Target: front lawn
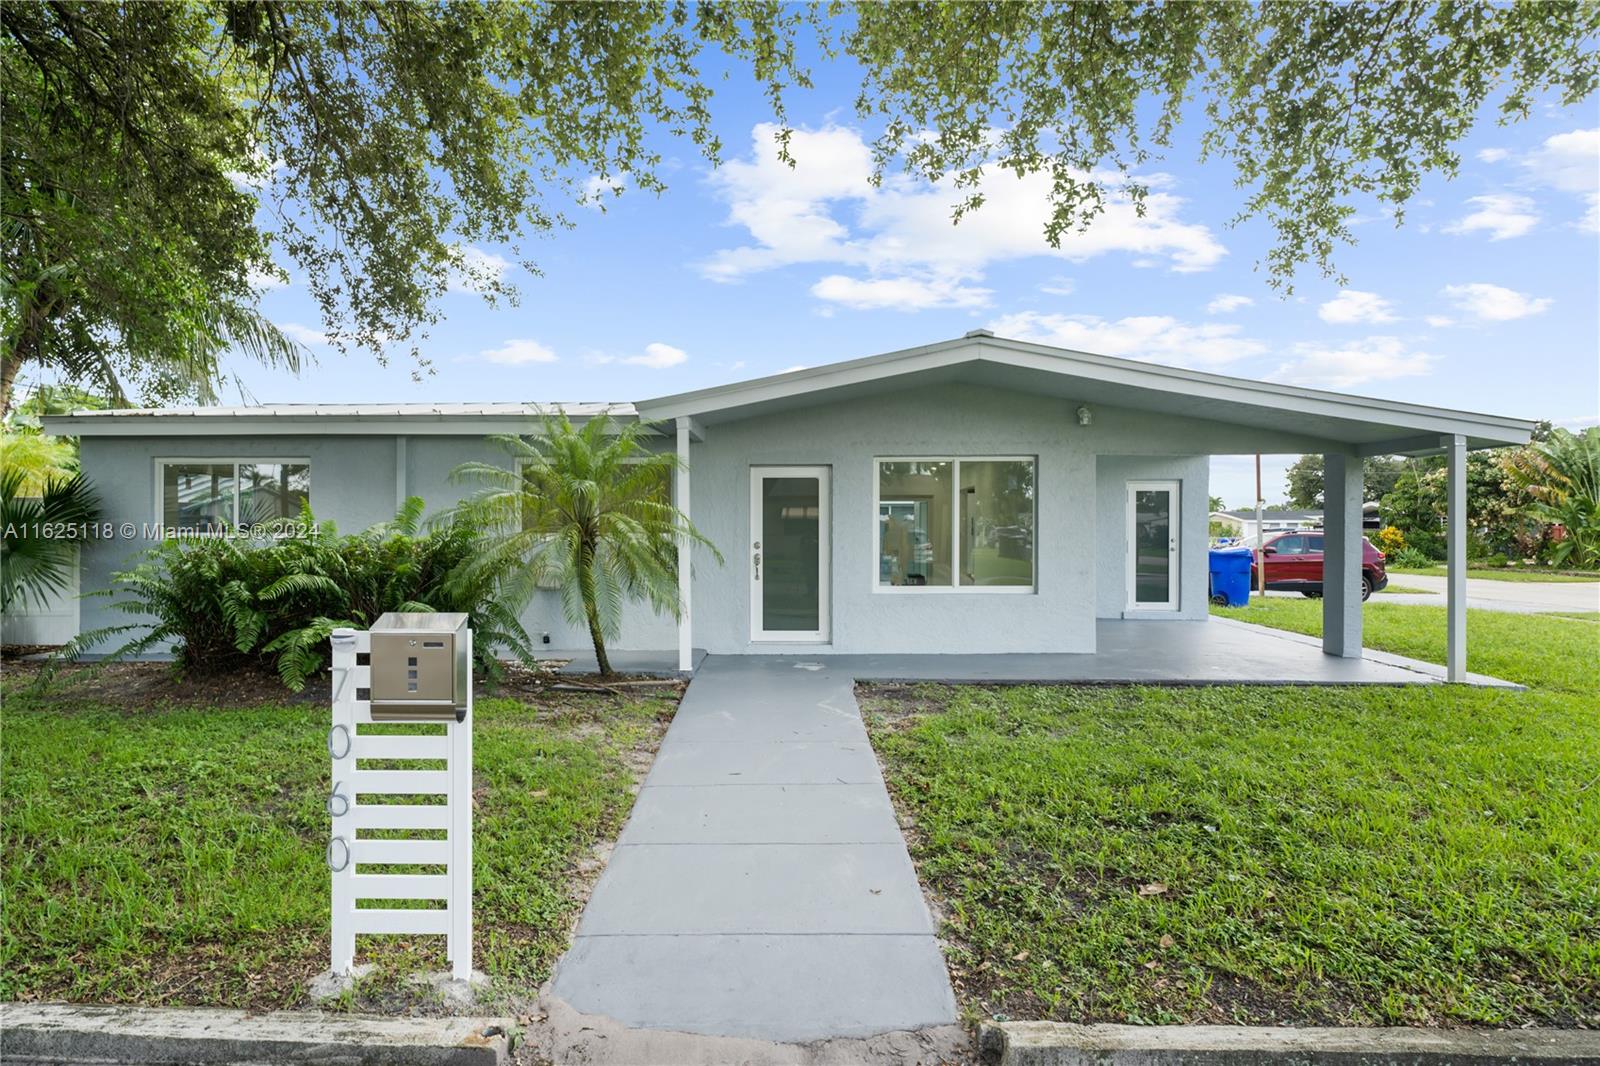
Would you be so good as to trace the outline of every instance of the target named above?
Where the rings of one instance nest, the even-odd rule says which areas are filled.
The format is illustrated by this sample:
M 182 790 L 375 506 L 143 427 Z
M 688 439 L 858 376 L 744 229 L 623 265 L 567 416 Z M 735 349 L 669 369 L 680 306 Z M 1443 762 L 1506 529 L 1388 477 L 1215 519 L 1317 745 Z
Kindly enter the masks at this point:
M 1469 568 L 1466 575 L 1470 578 L 1516 582 L 1577 583 L 1600 581 L 1600 572 L 1590 575 L 1567 572 L 1552 572 L 1535 569 Z M 1387 572 L 1391 575 L 1418 575 L 1443 577 L 1448 576 L 1448 571 L 1444 564 L 1415 569 L 1405 569 L 1390 567 Z
M 0 952 L 0 999 L 283 1007 L 302 1000 L 308 979 L 328 966 L 329 876 L 326 867 L 329 713 L 324 703 L 273 697 L 270 681 L 230 682 L 228 696 L 210 701 L 160 679 L 167 668 L 145 664 L 117 668 L 144 697 L 138 705 L 113 702 L 111 684 L 38 696 L 7 679 L 1 803 L 4 905 Z M 475 712 L 475 967 L 487 971 L 509 997 L 530 996 L 561 952 L 597 862 L 595 847 L 615 836 L 632 803 L 631 789 L 674 711 L 676 692 L 656 688 L 637 698 L 532 690 L 478 699 Z M 357 961 L 379 958 L 393 968 L 444 969 L 442 938 L 361 938 Z M 186 692 L 167 701 L 150 691 Z
M 1397 688 L 1280 688 L 862 687 L 866 714 L 924 884 L 938 904 L 953 979 L 968 1016 L 1147 1023 L 1454 1024 L 1600 1024 L 1600 738 L 1599 625 L 1569 619 L 1470 612 L 1469 666 L 1530 685 L 1525 693 L 1440 686 Z M 1444 609 L 1372 603 L 1365 610 L 1369 646 L 1440 661 Z M 1320 624 L 1320 602 L 1283 599 L 1226 614 L 1312 633 Z

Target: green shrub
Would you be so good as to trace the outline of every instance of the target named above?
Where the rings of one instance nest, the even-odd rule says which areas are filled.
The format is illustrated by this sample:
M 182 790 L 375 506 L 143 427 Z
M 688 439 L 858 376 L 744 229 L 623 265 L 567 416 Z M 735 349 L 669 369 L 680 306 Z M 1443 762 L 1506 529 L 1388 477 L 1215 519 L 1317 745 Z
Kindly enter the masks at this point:
M 1387 562 L 1389 566 L 1402 569 L 1423 569 L 1434 565 L 1434 561 L 1425 552 L 1414 546 L 1408 546 L 1388 557 Z
M 412 497 L 394 520 L 353 535 L 339 536 L 332 523 L 315 523 L 308 510 L 301 517 L 310 534 L 275 539 L 189 538 L 168 540 L 149 551 L 135 569 L 115 574 L 115 588 L 95 594 L 119 597 L 112 607 L 140 620 L 83 634 L 60 653 L 63 660 L 117 636 L 131 637 L 107 658 L 123 658 L 171 643 L 181 670 L 191 674 L 218 674 L 270 658 L 287 687 L 297 691 L 328 663 L 328 636 L 339 627 L 366 628 L 383 612 L 397 610 L 464 612 L 471 616 L 476 658 L 491 675 L 497 672 L 496 648 L 530 662 L 534 652 L 515 612 L 500 596 L 502 574 L 463 565 L 480 555 L 480 535 L 468 524 L 445 524 L 419 534 L 422 499 Z

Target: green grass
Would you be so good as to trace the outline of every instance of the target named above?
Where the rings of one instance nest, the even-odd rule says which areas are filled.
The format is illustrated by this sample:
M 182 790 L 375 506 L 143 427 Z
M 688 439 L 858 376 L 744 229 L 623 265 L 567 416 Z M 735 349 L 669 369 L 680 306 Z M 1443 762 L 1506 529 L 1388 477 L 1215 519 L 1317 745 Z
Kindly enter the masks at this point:
M 1532 569 L 1486 568 L 1468 568 L 1468 576 L 1472 578 L 1516 582 L 1571 583 L 1600 582 L 1600 571 L 1592 576 L 1567 573 L 1553 573 Z M 1449 575 L 1444 565 L 1436 565 L 1418 569 L 1404 569 L 1389 567 L 1388 574 L 1434 576 L 1443 577 Z
M 925 886 L 938 901 L 952 974 L 968 1016 L 1149 1023 L 1196 1022 L 1367 1024 L 1600 1024 L 1600 683 L 1600 627 L 1570 619 L 1469 612 L 1469 667 L 1530 685 L 1526 693 L 1427 685 L 1403 688 L 1199 688 L 944 687 L 864 690 L 868 720 Z M 1443 609 L 1372 603 L 1364 610 L 1368 645 L 1439 662 L 1443 651 Z M 1287 599 L 1220 613 L 1310 633 L 1319 630 L 1321 603 Z
M 127 710 L 56 695 L 43 699 L 11 690 L 6 696 L 3 762 L 3 936 L 0 940 L 0 1000 L 51 998 L 85 1002 L 177 1003 L 263 1007 L 292 1005 L 302 997 L 307 979 L 327 966 L 330 879 L 322 857 L 328 834 L 327 710 L 319 706 Z M 500 988 L 532 992 L 564 947 L 577 906 L 575 870 L 596 844 L 615 835 L 630 808 L 636 752 L 651 749 L 673 701 L 573 696 L 554 706 L 488 698 L 476 703 L 475 966 L 500 979 Z M 442 938 L 362 938 L 357 957 L 399 957 L 409 964 L 443 969 Z
M 1391 583 L 1380 590 L 1378 590 L 1379 594 L 1427 594 L 1429 590 L 1395 584 Z

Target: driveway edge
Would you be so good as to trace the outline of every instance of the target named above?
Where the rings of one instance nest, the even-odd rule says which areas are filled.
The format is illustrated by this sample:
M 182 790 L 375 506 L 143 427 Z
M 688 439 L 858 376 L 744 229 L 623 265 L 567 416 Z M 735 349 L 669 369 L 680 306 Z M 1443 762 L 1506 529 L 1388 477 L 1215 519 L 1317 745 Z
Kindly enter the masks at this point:
M 1045 1022 L 984 1023 L 979 1039 L 986 1061 L 1012 1066 L 1256 1066 L 1261 1064 L 1335 1066 L 1473 1066 L 1523 1062 L 1543 1064 L 1600 1064 L 1600 1032 L 1577 1030 L 1518 1030 L 1382 1028 L 1304 1028 L 1232 1026 L 1171 1026 L 1087 1025 Z
M 509 1023 L 499 1019 L 463 1017 L 381 1017 L 286 1011 L 258 1013 L 234 1010 L 84 1006 L 52 1004 L 0 1003 L 0 1026 L 5 1064 L 26 1064 L 283 1063 L 337 1063 L 341 1066 L 500 1066 L 508 1060 Z

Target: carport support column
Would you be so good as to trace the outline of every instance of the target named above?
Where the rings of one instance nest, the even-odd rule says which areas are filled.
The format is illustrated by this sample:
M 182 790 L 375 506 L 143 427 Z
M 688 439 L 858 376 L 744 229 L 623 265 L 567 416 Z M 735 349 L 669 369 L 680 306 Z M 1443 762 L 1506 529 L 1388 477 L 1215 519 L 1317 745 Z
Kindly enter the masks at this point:
M 1326 654 L 1359 659 L 1362 654 L 1362 612 L 1361 589 L 1363 551 L 1362 538 L 1363 466 L 1361 457 L 1330 452 L 1324 455 L 1325 537 L 1323 571 L 1323 649 Z
M 692 588 L 691 543 L 687 536 L 680 536 L 677 551 L 677 568 L 679 603 L 678 626 L 678 670 L 686 674 L 693 669 L 691 595 Z M 691 419 L 679 416 L 676 420 L 676 451 L 678 460 L 675 491 L 677 509 L 687 519 L 691 515 L 690 498 L 690 471 L 689 464 Z
M 1466 441 L 1464 436 L 1454 435 L 1440 438 L 1447 455 L 1447 524 L 1446 535 L 1447 557 L 1447 681 L 1463 683 L 1466 679 L 1466 525 Z

